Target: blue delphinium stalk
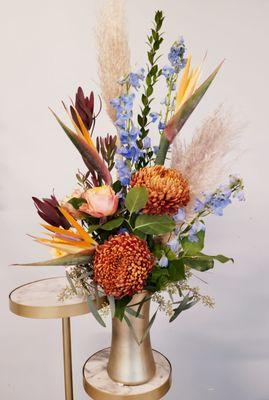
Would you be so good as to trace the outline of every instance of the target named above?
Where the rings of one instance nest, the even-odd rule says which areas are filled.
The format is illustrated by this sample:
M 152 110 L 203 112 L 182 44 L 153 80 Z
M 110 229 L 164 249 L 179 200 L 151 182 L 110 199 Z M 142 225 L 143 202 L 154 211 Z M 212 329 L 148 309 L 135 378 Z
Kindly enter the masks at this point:
M 144 149 L 141 149 L 138 145 L 138 141 L 141 134 L 140 129 L 133 124 L 133 109 L 135 94 L 129 92 L 132 87 L 137 90 L 144 79 L 144 69 L 140 69 L 137 73 L 131 73 L 119 83 L 125 86 L 126 90 L 126 93 L 116 98 L 111 100 L 111 105 L 117 111 L 115 125 L 117 128 L 121 145 L 117 152 L 118 154 L 122 156 L 122 159 L 116 161 L 115 165 L 118 172 L 120 182 L 124 186 L 129 186 L 133 167 L 138 161 L 151 147 L 151 143 L 149 138 L 144 138 Z M 156 121 L 157 117 L 153 114 L 151 118 Z
M 165 65 L 162 70 L 162 74 L 166 79 L 168 91 L 164 102 L 165 106 L 165 112 L 163 120 L 160 122 L 158 127 L 160 132 L 164 130 L 170 114 L 172 114 L 174 110 L 175 106 L 175 96 L 176 84 L 178 77 L 179 73 L 185 68 L 187 60 L 185 55 L 186 51 L 185 43 L 183 38 L 181 37 L 178 41 L 174 42 L 170 50 L 168 55 L 168 59 L 171 65 Z
M 200 215 L 214 214 L 219 216 L 223 216 L 223 210 L 232 202 L 231 198 L 234 197 L 238 198 L 239 201 L 244 201 L 245 199 L 243 189 L 244 188 L 242 180 L 238 176 L 230 175 L 230 181 L 229 185 L 225 186 L 226 185 L 221 185 L 216 191 L 208 195 L 204 195 L 204 199 L 196 199 L 194 209 L 194 211 Z

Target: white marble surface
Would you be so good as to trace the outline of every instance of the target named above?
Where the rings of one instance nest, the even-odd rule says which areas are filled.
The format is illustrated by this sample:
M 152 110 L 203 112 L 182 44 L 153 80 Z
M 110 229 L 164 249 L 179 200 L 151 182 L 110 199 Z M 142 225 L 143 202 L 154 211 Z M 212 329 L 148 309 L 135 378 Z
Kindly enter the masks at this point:
M 68 284 L 66 277 L 57 277 L 53 278 L 41 280 L 24 285 L 14 290 L 11 295 L 11 299 L 13 302 L 21 305 L 39 307 L 56 307 L 77 304 L 84 303 L 87 301 L 86 298 L 78 295 L 74 295 L 70 298 L 63 301 L 60 301 L 58 298 L 59 294 Z
M 156 372 L 154 377 L 150 381 L 145 384 L 137 386 L 127 386 L 117 383 L 110 379 L 107 373 L 107 366 L 110 348 L 99 351 L 86 362 L 84 370 L 84 376 L 87 382 L 93 387 L 102 391 L 108 392 L 114 395 L 139 395 L 147 393 L 162 386 L 168 379 L 171 372 L 171 368 L 169 362 L 163 355 L 158 352 L 154 351 L 154 357 L 156 364 Z

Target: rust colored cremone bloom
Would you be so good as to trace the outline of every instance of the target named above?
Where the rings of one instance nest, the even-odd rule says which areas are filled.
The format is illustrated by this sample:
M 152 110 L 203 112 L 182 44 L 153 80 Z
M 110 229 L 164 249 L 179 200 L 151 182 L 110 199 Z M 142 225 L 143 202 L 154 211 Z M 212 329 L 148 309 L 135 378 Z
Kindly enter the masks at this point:
M 103 244 L 97 247 L 94 260 L 94 281 L 102 287 L 107 295 L 112 295 L 118 298 L 128 295 L 130 296 L 138 292 L 142 291 L 146 280 L 154 265 L 155 258 L 149 250 L 146 242 L 134 235 L 130 235 L 126 233 L 117 235 L 112 237 Z
M 131 187 L 140 186 L 147 187 L 149 197 L 146 205 L 142 213 L 149 214 L 161 215 L 165 214 L 172 215 L 176 213 L 180 207 L 186 206 L 190 198 L 188 181 L 184 178 L 180 172 L 174 169 L 165 167 L 160 165 L 158 165 L 151 167 L 146 167 L 141 169 L 136 173 L 134 175 L 131 182 Z

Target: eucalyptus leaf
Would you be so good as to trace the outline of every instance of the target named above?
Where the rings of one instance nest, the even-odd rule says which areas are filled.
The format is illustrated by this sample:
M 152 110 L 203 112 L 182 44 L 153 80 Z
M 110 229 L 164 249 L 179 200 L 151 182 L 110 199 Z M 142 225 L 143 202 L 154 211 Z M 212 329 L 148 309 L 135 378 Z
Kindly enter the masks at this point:
M 100 226 L 101 229 L 104 230 L 109 231 L 119 227 L 124 221 L 124 219 L 123 217 L 119 217 L 117 218 L 112 220 Z
M 130 213 L 131 214 L 140 210 L 145 206 L 148 200 L 148 192 L 146 188 L 141 186 L 142 187 L 133 187 L 127 194 L 125 201 L 125 205 L 127 209 Z
M 180 303 L 178 307 L 174 310 L 174 314 L 173 315 L 170 319 L 169 322 L 171 322 L 175 320 L 179 315 L 181 312 L 190 308 L 195 305 L 198 301 L 199 300 L 193 300 L 192 302 L 192 298 L 187 295 L 186 295 Z
M 158 235 L 170 232 L 175 228 L 175 223 L 172 218 L 171 218 L 167 215 L 159 216 L 161 215 L 139 215 L 136 220 L 135 223 L 135 227 L 134 231 L 138 230 L 144 232 L 142 233 Z
M 130 320 L 125 314 L 123 317 L 123 318 L 127 324 L 137 344 L 140 345 L 141 342 L 139 340 L 137 336 L 134 328 L 133 325 Z
M 91 312 L 97 321 L 101 326 L 106 327 L 106 325 L 99 313 L 98 311 L 95 303 L 94 300 L 93 301 L 89 295 L 88 300 L 88 305 Z
M 90 233 L 91 233 L 97 230 L 100 226 L 99 224 L 92 224 L 94 225 L 90 225 L 87 230 L 89 234 Z
M 145 340 L 148 335 L 151 328 L 154 322 L 157 315 L 158 309 L 157 307 L 157 309 L 151 318 L 147 327 L 140 341 L 140 344 Z
M 136 318 L 144 319 L 142 318 L 144 318 L 142 314 L 138 313 L 137 315 L 137 312 L 130 307 L 126 306 L 125 312 L 126 312 L 132 316 Z

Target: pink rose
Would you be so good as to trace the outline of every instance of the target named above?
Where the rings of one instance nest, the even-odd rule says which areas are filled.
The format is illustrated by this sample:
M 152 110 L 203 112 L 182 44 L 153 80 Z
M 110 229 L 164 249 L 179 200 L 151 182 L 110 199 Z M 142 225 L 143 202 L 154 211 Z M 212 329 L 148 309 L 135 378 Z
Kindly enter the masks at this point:
M 82 194 L 82 191 L 79 189 L 77 189 L 73 191 L 71 195 L 64 198 L 61 203 L 61 206 L 65 209 L 76 219 L 81 219 L 82 217 L 82 216 L 81 212 L 74 208 L 71 203 L 67 202 L 71 199 L 74 198 L 81 198 Z
M 81 197 L 85 199 L 87 203 L 82 204 L 79 209 L 79 210 L 92 216 L 97 218 L 101 218 L 107 216 L 113 215 L 117 211 L 118 205 L 119 200 L 112 188 L 109 186 L 104 185 L 104 186 L 92 188 L 83 193 Z

